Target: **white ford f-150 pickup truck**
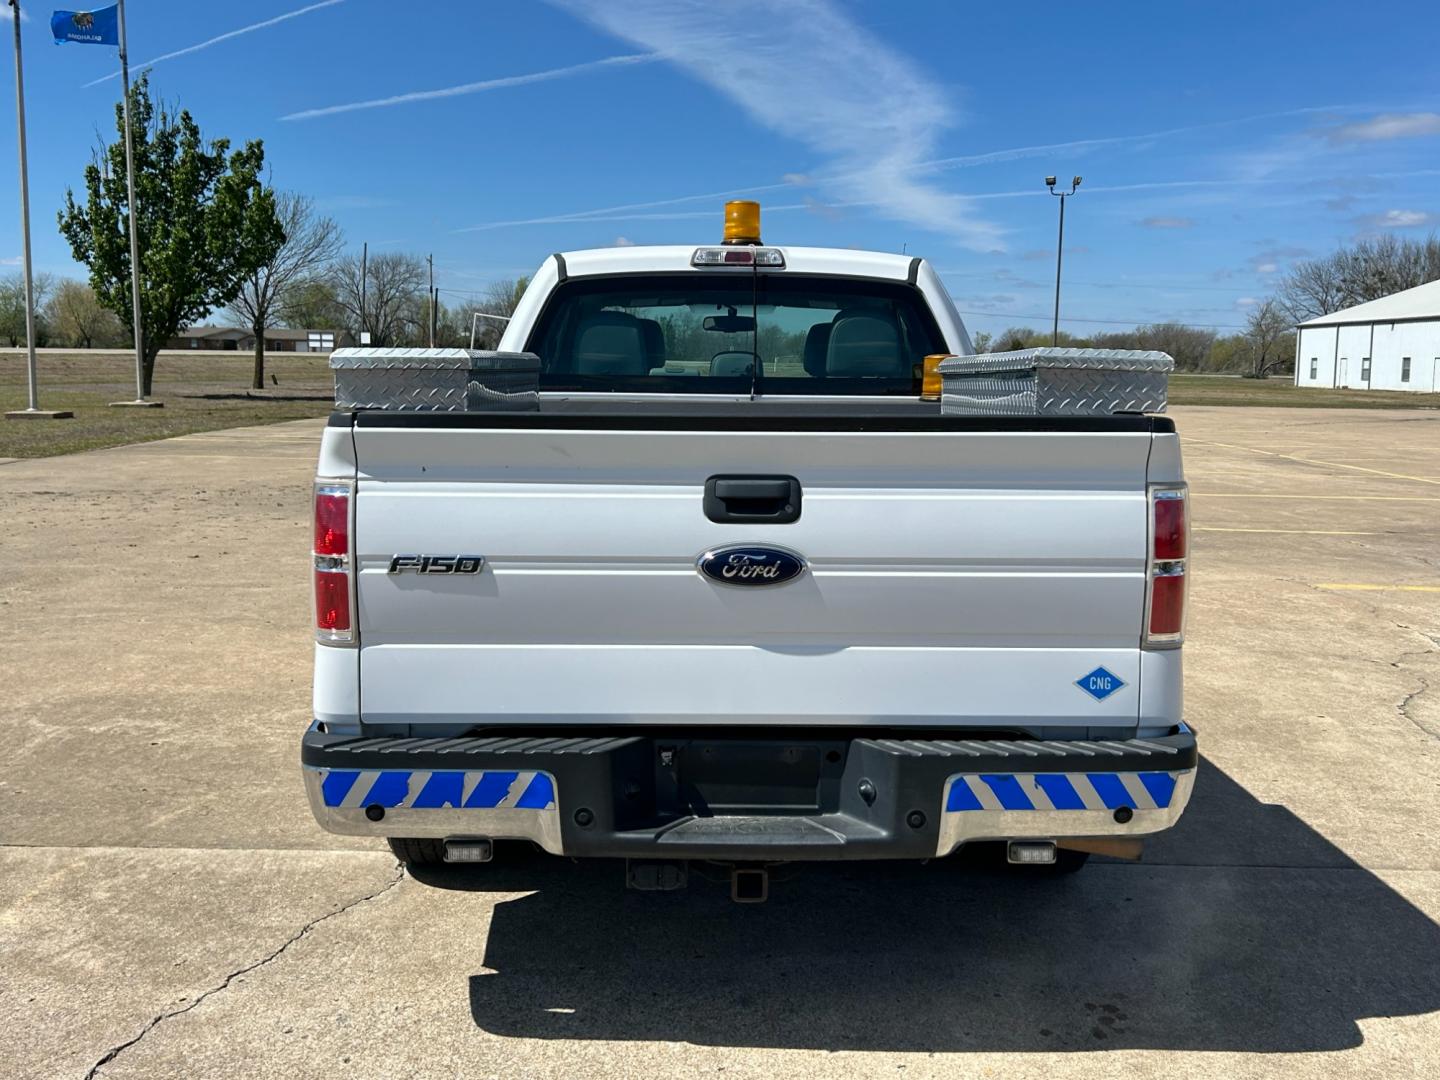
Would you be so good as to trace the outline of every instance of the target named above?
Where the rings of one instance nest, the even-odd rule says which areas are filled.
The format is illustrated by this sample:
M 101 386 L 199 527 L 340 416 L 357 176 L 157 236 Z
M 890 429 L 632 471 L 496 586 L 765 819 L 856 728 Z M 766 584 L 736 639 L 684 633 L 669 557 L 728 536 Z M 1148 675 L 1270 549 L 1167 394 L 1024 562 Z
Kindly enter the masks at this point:
M 936 273 L 924 259 L 850 250 L 766 247 L 736 207 L 726 244 L 709 247 L 627 247 L 553 255 L 537 271 L 495 351 L 347 350 L 331 362 L 410 381 L 376 408 L 343 396 L 324 433 L 315 489 L 316 636 L 313 723 L 302 739 L 303 780 L 317 821 L 338 834 L 385 836 L 405 862 L 488 861 L 495 840 L 527 840 L 556 855 L 625 859 L 630 886 L 665 889 L 683 884 L 692 859 L 731 865 L 737 899 L 763 898 L 766 867 L 785 861 L 944 857 L 973 842 L 1005 841 L 1010 861 L 1073 871 L 1091 853 L 1138 855 L 1138 838 L 1173 826 L 1189 799 L 1197 762 L 1195 735 L 1183 724 L 1181 663 L 1189 522 L 1178 438 L 1169 418 L 1137 411 L 952 408 L 933 391 L 937 359 L 972 354 L 968 333 Z M 462 405 L 441 385 L 459 363 Z

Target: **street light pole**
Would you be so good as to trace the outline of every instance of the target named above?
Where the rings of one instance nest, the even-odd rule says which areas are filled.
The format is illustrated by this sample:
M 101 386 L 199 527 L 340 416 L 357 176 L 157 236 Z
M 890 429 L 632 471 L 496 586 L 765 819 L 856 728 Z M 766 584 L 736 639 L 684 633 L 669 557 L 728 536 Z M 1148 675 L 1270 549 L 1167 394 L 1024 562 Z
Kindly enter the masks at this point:
M 1052 345 L 1058 346 L 1058 329 L 1060 305 L 1061 274 L 1063 255 L 1063 242 L 1065 203 L 1067 198 L 1075 194 L 1082 181 L 1082 176 L 1073 176 L 1072 186 L 1069 192 L 1055 190 L 1056 176 L 1048 176 L 1045 181 L 1051 195 L 1060 198 L 1059 229 L 1057 243 L 1057 257 L 1053 328 L 1052 329 Z

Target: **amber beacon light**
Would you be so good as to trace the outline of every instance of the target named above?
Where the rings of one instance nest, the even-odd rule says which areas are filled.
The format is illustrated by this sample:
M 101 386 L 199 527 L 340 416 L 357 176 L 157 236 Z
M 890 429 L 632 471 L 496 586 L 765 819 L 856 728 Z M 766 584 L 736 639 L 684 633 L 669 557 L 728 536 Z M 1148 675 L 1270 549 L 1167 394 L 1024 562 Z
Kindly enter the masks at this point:
M 761 243 L 760 219 L 760 207 L 757 202 L 748 200 L 733 200 L 725 203 L 725 218 L 723 243 L 727 245 L 752 244 L 757 245 Z

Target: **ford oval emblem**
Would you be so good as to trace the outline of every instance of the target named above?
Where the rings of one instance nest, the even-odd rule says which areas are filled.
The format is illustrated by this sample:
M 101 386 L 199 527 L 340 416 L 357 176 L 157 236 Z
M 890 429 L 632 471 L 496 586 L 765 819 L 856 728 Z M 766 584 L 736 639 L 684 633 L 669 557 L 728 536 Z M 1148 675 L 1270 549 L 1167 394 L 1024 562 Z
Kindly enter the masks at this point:
M 702 575 L 718 583 L 746 587 L 755 587 L 779 585 L 796 579 L 806 571 L 807 563 L 801 555 L 783 548 L 757 545 L 731 545 L 704 552 L 697 561 L 697 568 Z

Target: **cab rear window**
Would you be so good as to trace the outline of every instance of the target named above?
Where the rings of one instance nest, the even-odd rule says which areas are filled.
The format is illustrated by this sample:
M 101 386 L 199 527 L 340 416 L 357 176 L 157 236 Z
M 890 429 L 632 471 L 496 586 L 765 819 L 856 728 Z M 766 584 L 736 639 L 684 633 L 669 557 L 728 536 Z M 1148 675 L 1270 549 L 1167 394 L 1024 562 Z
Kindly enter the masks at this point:
M 944 351 L 940 332 L 917 289 L 897 282 L 767 273 L 717 275 L 684 273 L 569 280 L 550 297 L 526 348 L 542 358 L 542 390 L 691 393 L 846 394 L 910 394 L 916 392 L 916 368 L 927 354 Z

